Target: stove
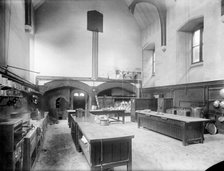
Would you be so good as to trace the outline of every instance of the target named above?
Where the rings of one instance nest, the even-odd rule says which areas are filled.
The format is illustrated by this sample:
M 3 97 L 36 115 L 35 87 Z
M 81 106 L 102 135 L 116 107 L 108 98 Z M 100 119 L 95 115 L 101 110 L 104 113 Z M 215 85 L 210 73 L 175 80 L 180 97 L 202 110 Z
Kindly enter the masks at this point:
M 6 122 L 0 122 L 0 141 L 1 149 L 0 154 L 2 162 L 0 166 L 0 170 L 8 170 L 12 171 L 17 170 L 22 170 L 23 150 L 23 121 L 19 119 L 10 119 Z

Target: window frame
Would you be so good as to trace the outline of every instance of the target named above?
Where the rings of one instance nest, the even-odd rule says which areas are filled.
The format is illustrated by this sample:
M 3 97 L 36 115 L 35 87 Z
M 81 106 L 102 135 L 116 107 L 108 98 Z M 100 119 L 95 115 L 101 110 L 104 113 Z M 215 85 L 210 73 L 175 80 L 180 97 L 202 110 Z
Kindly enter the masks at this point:
M 152 76 L 155 76 L 156 71 L 155 70 L 155 49 L 153 49 L 152 52 Z
M 198 64 L 198 63 L 202 63 L 203 61 L 203 30 L 204 32 L 203 24 L 201 24 L 199 25 L 193 29 L 192 34 L 192 36 L 191 43 L 192 41 L 191 46 L 191 65 Z M 198 31 L 200 31 L 200 39 L 199 44 L 200 45 L 194 46 L 193 43 L 194 35 L 196 31 L 200 30 Z M 199 61 L 194 62 L 194 55 L 193 50 L 196 46 L 197 48 L 199 46 Z

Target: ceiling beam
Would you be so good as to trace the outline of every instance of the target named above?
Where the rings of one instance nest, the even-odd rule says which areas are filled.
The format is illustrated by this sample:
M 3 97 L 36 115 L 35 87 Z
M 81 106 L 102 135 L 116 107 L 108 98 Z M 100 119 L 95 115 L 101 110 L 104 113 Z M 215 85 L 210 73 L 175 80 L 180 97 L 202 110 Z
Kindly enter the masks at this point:
M 33 5 L 35 10 L 41 6 L 46 0 L 32 0 Z

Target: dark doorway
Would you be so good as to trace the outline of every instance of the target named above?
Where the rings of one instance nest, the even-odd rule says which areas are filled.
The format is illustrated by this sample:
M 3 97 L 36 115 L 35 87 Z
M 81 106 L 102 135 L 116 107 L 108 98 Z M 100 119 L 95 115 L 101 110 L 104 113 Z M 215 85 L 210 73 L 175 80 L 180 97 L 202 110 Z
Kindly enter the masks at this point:
M 80 92 L 75 92 L 73 98 L 73 109 L 77 109 L 80 108 L 85 109 L 86 101 L 86 94 L 83 92 L 78 91 Z

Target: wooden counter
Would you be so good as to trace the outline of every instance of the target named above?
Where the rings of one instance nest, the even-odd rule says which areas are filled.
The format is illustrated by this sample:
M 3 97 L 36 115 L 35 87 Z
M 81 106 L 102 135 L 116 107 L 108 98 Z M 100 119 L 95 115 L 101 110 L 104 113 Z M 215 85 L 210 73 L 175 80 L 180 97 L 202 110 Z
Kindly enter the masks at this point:
M 43 118 L 39 120 L 32 120 L 31 119 L 30 124 L 34 126 L 33 129 L 30 130 L 24 138 L 24 150 L 23 165 L 23 169 L 24 171 L 28 171 L 32 170 L 32 169 L 35 164 L 35 163 L 43 144 L 45 135 L 47 129 L 48 119 L 48 114 L 46 111 L 45 114 L 44 118 Z
M 183 145 L 187 145 L 191 143 L 197 143 L 195 142 L 203 143 L 204 139 L 204 127 L 206 122 L 210 121 L 209 119 L 197 118 L 191 117 L 181 116 L 170 114 L 160 113 L 151 111 L 139 110 L 135 112 L 138 114 L 138 127 L 142 127 L 141 126 L 146 128 L 160 133 L 166 135 L 183 141 Z
M 105 109 L 99 109 L 97 110 L 90 110 L 90 113 L 94 115 L 109 115 L 110 120 L 111 119 L 114 121 L 118 121 L 119 123 L 119 121 L 123 123 L 124 125 L 125 121 L 125 110 L 113 110 L 107 109 L 109 110 Z M 110 115 L 114 115 L 118 118 L 111 117 Z M 122 118 L 122 120 L 120 120 L 120 115 Z M 110 122 L 112 122 L 111 120 Z
M 67 110 L 68 116 L 68 121 L 69 129 L 71 126 L 71 115 L 75 115 L 76 117 L 76 110 Z
M 76 147 L 79 151 L 83 151 L 84 154 L 92 170 L 98 170 L 116 167 L 116 166 L 127 165 L 127 170 L 132 170 L 132 139 L 135 136 L 123 132 L 119 129 L 112 125 L 108 126 L 102 126 L 94 122 L 94 118 L 91 114 L 90 117 L 82 118 L 77 118 L 72 116 L 72 135 L 75 142 Z M 85 138 L 86 142 L 81 139 Z

